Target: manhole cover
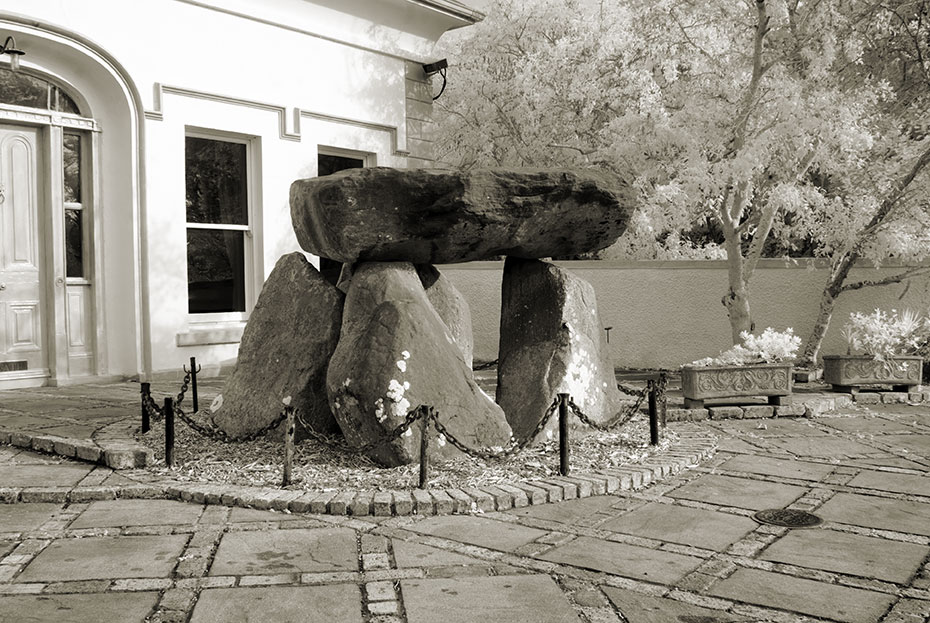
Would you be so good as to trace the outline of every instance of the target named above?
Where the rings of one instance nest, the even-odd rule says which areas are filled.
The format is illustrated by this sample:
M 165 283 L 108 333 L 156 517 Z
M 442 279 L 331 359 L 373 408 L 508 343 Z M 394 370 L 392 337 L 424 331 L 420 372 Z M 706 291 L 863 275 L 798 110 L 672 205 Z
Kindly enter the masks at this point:
M 788 509 L 767 509 L 756 512 L 753 517 L 757 522 L 767 524 L 791 528 L 797 528 L 812 527 L 820 525 L 823 521 L 820 517 L 808 512 Z

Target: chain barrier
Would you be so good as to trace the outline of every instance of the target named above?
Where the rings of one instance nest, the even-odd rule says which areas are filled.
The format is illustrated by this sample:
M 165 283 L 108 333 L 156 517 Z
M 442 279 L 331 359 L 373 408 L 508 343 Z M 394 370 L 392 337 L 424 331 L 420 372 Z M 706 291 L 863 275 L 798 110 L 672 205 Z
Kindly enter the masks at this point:
M 499 359 L 495 359 L 495 360 L 473 366 L 471 371 L 483 371 L 497 366 L 499 362 Z
M 395 427 L 381 435 L 378 439 L 360 446 L 350 446 L 344 441 L 337 441 L 330 437 L 313 429 L 302 417 L 299 409 L 295 409 L 295 417 L 311 438 L 331 448 L 355 454 L 364 454 L 384 446 L 396 440 L 405 435 L 412 425 L 427 416 L 428 406 L 420 405 L 406 412 L 404 420 Z
M 185 374 L 180 391 L 177 395 L 175 402 L 175 406 L 179 409 L 187 391 L 188 391 L 191 380 L 191 373 L 185 369 Z

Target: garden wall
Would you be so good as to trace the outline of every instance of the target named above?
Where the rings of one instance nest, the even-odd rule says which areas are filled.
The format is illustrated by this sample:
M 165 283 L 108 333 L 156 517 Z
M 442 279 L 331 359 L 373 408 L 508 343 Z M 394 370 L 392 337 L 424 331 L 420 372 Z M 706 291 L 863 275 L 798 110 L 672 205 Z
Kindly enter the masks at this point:
M 557 263 L 590 282 L 596 290 L 602 325 L 611 326 L 609 347 L 614 366 L 622 368 L 674 367 L 707 356 L 713 356 L 730 345 L 730 328 L 721 299 L 727 289 L 727 271 L 725 261 L 570 261 Z M 806 340 L 815 320 L 823 287 L 829 274 L 828 264 L 820 260 L 792 263 L 781 260 L 762 260 L 751 283 L 751 305 L 757 332 L 769 326 L 781 329 L 793 327 L 796 334 Z M 503 262 L 475 262 L 440 267 L 467 299 L 471 307 L 474 331 L 476 361 L 494 360 L 497 356 L 500 315 L 500 291 Z M 898 284 L 849 292 L 841 296 L 822 350 L 824 354 L 845 353 L 845 342 L 840 335 L 840 329 L 851 311 L 870 311 L 877 307 L 902 309 L 909 307 L 925 311 L 930 310 L 930 279 L 917 277 L 910 285 Z M 863 266 L 854 269 L 850 279 L 877 279 L 900 271 L 900 267 L 876 269 Z

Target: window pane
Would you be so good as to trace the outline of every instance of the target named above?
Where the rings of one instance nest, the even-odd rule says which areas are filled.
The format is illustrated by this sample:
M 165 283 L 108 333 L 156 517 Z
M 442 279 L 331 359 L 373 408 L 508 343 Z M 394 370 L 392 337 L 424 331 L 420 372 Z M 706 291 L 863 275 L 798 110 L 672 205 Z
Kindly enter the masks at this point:
M 364 162 L 362 159 L 324 154 L 318 154 L 318 176 L 328 175 L 345 169 L 356 168 L 360 168 L 364 167 Z
M 49 105 L 48 99 L 49 83 L 46 81 L 19 71 L 15 72 L 5 68 L 0 68 L 0 103 L 37 108 L 48 109 Z
M 81 167 L 80 156 L 81 136 L 72 134 L 65 134 L 63 138 L 63 158 L 64 198 L 65 202 L 76 203 L 82 203 L 81 190 Z
M 187 233 L 187 257 L 189 292 L 189 313 L 195 313 L 245 311 L 244 244 L 244 231 L 228 231 L 189 229 Z
M 66 276 L 70 278 L 84 278 L 83 261 L 83 224 L 82 222 L 83 210 L 67 209 L 65 213 L 66 270 Z
M 60 89 L 58 87 L 52 86 L 52 109 L 61 112 L 76 114 L 80 114 L 80 111 L 73 99 Z
M 186 137 L 186 199 L 187 223 L 214 223 L 248 225 L 246 144 L 202 138 Z

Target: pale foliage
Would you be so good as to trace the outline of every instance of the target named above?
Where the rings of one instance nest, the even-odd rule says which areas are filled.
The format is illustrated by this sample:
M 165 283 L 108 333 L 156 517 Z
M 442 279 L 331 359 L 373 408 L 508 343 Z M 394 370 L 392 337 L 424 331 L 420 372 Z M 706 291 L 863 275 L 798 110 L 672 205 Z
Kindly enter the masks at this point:
M 779 363 L 793 360 L 796 356 L 801 344 L 801 338 L 795 335 L 791 327 L 782 332 L 777 331 L 769 327 L 764 330 L 762 334 L 756 335 L 746 332 L 740 333 L 741 343 L 737 344 L 713 358 L 709 357 L 695 361 L 688 365 L 696 367 L 737 365 L 748 365 L 764 363 Z
M 894 308 L 887 312 L 877 308 L 867 315 L 860 312 L 852 312 L 841 333 L 848 343 L 848 354 L 865 354 L 879 360 L 887 360 L 895 356 L 913 354 L 927 341 L 930 330 L 930 320 L 909 309 L 899 312 Z
M 749 326 L 749 284 L 756 263 L 772 240 L 789 250 L 800 239 L 813 238 L 818 255 L 835 258 L 852 249 L 876 263 L 891 258 L 914 262 L 930 255 L 927 175 L 918 176 L 891 213 L 878 226 L 868 226 L 902 174 L 929 145 L 925 96 L 904 90 L 888 68 L 897 66 L 906 37 L 926 32 L 926 26 L 908 21 L 913 0 L 887 4 L 874 0 L 799 1 L 771 0 L 763 4 L 725 0 L 630 0 L 622 2 L 563 0 L 502 0 L 490 7 L 486 21 L 445 39 L 450 62 L 448 91 L 437 103 L 440 124 L 439 157 L 452 166 L 587 166 L 611 169 L 626 178 L 638 192 L 636 212 L 624 237 L 606 253 L 614 257 L 669 258 L 727 258 L 733 269 L 727 306 L 736 332 Z M 708 219 L 718 224 L 727 242 L 718 248 L 700 249 L 680 233 Z M 925 62 L 919 70 L 930 76 L 930 65 Z

